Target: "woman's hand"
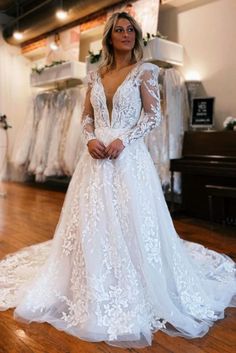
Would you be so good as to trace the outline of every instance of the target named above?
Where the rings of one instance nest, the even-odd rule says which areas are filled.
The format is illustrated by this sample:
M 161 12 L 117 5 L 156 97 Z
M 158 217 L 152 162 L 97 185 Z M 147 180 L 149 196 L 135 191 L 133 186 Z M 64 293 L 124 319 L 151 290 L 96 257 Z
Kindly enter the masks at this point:
M 93 139 L 89 141 L 87 145 L 88 149 L 89 152 L 92 157 L 92 158 L 97 159 L 102 159 L 106 158 L 105 148 L 106 150 L 106 148 L 104 144 L 98 140 L 97 139 Z
M 106 157 L 108 157 L 110 159 L 116 159 L 118 157 L 125 147 L 120 139 L 118 138 L 108 145 L 105 150 Z

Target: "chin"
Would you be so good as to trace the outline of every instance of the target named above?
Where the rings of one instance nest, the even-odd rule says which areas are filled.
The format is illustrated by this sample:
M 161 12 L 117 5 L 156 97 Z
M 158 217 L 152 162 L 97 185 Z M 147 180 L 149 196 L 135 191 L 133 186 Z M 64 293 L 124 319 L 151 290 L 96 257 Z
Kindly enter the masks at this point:
M 119 50 L 122 51 L 132 51 L 133 47 L 132 45 L 123 45 L 121 46 L 120 46 Z

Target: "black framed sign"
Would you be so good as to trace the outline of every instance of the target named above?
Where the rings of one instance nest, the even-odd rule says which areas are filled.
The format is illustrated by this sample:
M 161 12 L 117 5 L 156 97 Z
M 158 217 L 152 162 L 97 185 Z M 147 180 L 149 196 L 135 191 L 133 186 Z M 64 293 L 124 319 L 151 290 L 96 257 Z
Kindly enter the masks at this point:
M 191 120 L 191 125 L 194 127 L 212 127 L 213 123 L 214 103 L 215 97 L 198 97 L 192 99 Z

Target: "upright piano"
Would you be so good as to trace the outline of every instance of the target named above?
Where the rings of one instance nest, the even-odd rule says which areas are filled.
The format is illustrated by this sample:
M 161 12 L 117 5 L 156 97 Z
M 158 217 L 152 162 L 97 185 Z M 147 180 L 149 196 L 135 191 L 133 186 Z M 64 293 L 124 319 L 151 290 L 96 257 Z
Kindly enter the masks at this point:
M 173 196 L 173 178 L 174 172 L 181 172 L 182 178 L 182 205 L 185 212 L 191 216 L 207 219 L 209 218 L 209 210 L 207 190 L 206 185 L 211 185 L 236 188 L 236 131 L 187 131 L 184 136 L 182 154 L 182 158 L 174 159 L 170 160 L 170 169 L 172 178 L 171 187 Z M 228 217 L 234 217 L 236 220 L 236 199 L 231 197 L 227 202 L 227 209 Z M 222 200 L 218 198 L 214 200 L 215 216 L 221 218 Z

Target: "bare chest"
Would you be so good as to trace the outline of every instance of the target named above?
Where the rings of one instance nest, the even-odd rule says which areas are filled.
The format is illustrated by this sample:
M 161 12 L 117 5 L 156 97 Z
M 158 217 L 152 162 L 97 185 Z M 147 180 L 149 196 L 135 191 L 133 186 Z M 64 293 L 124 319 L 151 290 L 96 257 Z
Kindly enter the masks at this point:
M 111 71 L 104 75 L 101 80 L 106 100 L 106 104 L 109 114 L 111 120 L 112 111 L 113 107 L 113 99 L 115 95 L 118 91 L 121 86 L 123 86 L 133 70 L 132 70 L 135 65 L 130 66 L 132 67 L 129 66 L 122 70 L 117 72 L 113 71 Z
M 112 100 L 115 94 L 118 89 L 122 84 L 124 82 L 127 75 L 127 72 L 123 72 L 120 74 L 108 74 L 102 79 L 102 83 L 103 85 L 106 98 L 108 104 L 112 104 Z

